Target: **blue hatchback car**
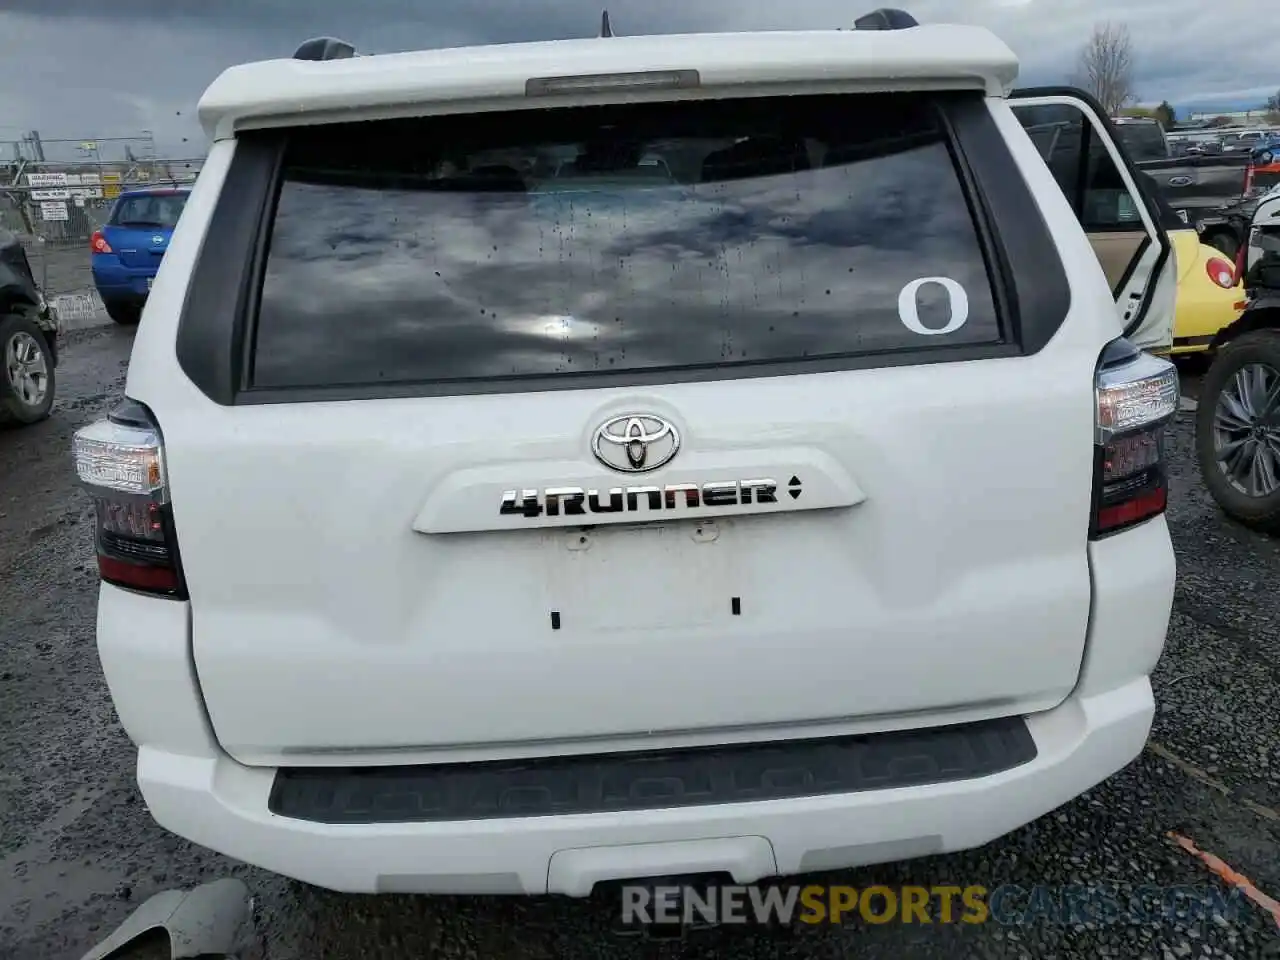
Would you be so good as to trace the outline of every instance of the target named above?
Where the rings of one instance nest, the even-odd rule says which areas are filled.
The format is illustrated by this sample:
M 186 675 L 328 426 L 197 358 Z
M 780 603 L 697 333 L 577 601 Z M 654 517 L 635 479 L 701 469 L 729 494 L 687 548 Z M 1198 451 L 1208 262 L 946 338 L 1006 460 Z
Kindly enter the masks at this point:
M 133 189 L 120 193 L 106 224 L 91 236 L 91 266 L 94 284 L 110 317 L 118 323 L 129 325 L 137 323 L 168 244 L 189 195 L 188 189 L 156 187 Z

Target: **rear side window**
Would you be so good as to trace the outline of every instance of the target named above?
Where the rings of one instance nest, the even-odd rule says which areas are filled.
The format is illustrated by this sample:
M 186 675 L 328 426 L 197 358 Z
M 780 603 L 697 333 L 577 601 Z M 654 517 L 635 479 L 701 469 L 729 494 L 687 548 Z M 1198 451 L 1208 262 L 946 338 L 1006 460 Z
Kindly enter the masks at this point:
M 983 245 L 932 96 L 904 94 L 773 98 L 532 110 L 299 128 L 289 132 L 258 306 L 249 386 L 288 388 L 523 379 L 572 374 L 649 372 L 838 358 L 1004 342 Z
M 1169 147 L 1161 127 L 1153 122 L 1148 123 L 1118 123 L 1116 127 L 1119 138 L 1132 161 L 1139 163 L 1145 161 L 1169 158 Z
M 140 195 L 121 198 L 113 211 L 110 224 L 123 227 L 170 228 L 175 227 L 184 207 L 187 198 L 186 194 L 157 194 L 155 195 Z

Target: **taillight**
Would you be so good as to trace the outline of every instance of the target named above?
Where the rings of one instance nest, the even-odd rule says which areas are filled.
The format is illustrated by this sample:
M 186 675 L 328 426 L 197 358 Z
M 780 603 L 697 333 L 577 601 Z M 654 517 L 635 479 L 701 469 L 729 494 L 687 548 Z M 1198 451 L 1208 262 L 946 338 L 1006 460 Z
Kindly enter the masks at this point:
M 102 231 L 98 230 L 93 232 L 91 239 L 91 248 L 94 253 L 106 254 L 114 252 L 107 242 Z
M 1236 279 L 1234 266 L 1224 259 L 1217 257 L 1210 257 L 1206 264 L 1206 271 L 1211 280 L 1224 289 L 1231 289 L 1235 284 Z
M 95 541 L 100 575 L 105 582 L 138 591 L 180 599 L 187 598 L 170 503 L 163 440 L 150 412 L 142 405 L 127 399 L 108 416 L 75 432 L 73 450 L 77 472 L 94 504 L 96 515 Z
M 1123 530 L 1163 513 L 1167 505 L 1167 484 L 1164 447 L 1164 430 L 1177 413 L 1179 402 L 1179 378 L 1175 367 L 1169 362 L 1140 351 L 1125 340 L 1116 340 L 1104 349 L 1095 378 L 1096 414 L 1095 471 L 1090 539 L 1096 539 Z
M 1248 238 L 1240 243 L 1237 252 L 1233 272 L 1233 285 L 1243 280 L 1245 272 L 1247 260 Z

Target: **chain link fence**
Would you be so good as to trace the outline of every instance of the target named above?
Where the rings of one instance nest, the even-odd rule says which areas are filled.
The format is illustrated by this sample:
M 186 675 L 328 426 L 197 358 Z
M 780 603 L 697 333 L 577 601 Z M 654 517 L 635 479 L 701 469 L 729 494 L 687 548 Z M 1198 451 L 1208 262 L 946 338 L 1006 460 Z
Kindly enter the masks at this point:
M 201 166 L 200 160 L 121 163 L 26 163 L 0 164 L 0 227 L 21 237 L 38 284 L 57 312 L 65 330 L 107 322 L 104 307 L 95 291 L 90 268 L 91 257 L 90 242 L 93 234 L 107 223 L 119 193 L 143 187 L 191 187 Z
M 121 192 L 142 187 L 191 186 L 201 166 L 201 160 L 159 160 L 134 165 L 82 164 L 25 166 L 0 177 L 0 226 L 42 245 L 53 247 L 87 245 L 94 232 L 106 223 L 116 199 Z
M 6 202 L 0 210 L 0 221 L 7 230 L 55 246 L 67 246 L 88 243 L 94 231 L 99 230 L 109 217 L 115 199 L 99 198 L 82 198 L 77 202 L 32 200 L 30 190 L 11 190 Z M 45 214 L 51 210 L 53 204 L 59 204 L 58 210 L 65 218 L 46 219 Z

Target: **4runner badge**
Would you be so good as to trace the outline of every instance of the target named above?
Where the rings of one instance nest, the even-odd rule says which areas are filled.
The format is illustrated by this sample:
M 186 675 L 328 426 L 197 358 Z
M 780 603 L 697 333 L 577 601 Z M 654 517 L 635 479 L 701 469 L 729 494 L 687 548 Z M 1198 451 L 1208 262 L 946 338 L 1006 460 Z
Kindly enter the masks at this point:
M 778 484 L 774 479 L 760 478 L 702 483 L 675 483 L 662 486 L 641 486 L 592 489 L 575 486 L 550 487 L 545 489 L 508 490 L 503 494 L 499 515 L 514 515 L 528 518 L 640 512 L 655 513 L 705 507 L 723 507 L 778 504 Z M 792 476 L 788 491 L 792 499 L 799 499 L 802 488 L 799 479 Z
M 592 439 L 592 451 L 599 462 L 613 470 L 629 473 L 640 473 L 655 470 L 670 462 L 679 450 L 680 438 L 678 431 L 669 421 L 653 415 L 641 414 L 628 414 L 611 418 L 597 428 Z

